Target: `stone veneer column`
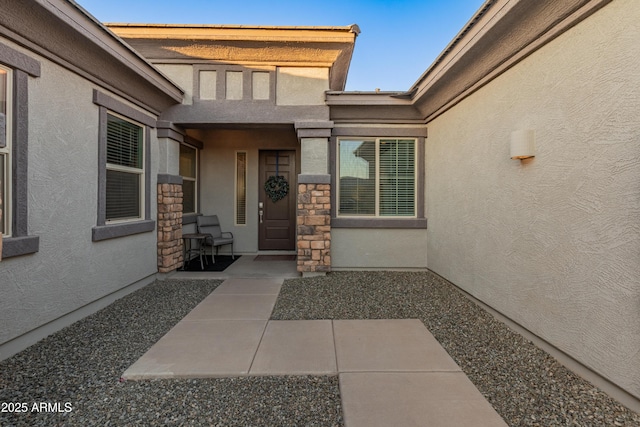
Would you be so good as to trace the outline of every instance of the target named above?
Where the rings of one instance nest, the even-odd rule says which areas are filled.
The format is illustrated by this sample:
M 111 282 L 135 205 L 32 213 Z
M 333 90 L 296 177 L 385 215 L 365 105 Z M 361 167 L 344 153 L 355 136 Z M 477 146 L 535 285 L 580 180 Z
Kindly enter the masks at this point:
M 331 242 L 331 187 L 329 183 L 319 183 L 303 182 L 305 175 L 300 175 L 298 187 L 297 206 L 297 271 L 304 273 L 325 273 L 331 271 L 331 258 L 330 254 Z M 319 181 L 312 179 L 308 181 Z
M 298 177 L 297 212 L 297 270 L 304 275 L 324 274 L 331 271 L 331 178 L 329 168 L 329 142 L 334 122 L 325 120 L 298 121 L 294 125 L 300 142 L 301 152 L 301 173 Z
M 168 273 L 177 269 L 183 265 L 182 217 L 183 202 L 182 179 L 180 176 L 167 175 L 158 175 L 157 193 L 158 229 L 157 249 L 158 259 L 158 271 L 161 273 Z

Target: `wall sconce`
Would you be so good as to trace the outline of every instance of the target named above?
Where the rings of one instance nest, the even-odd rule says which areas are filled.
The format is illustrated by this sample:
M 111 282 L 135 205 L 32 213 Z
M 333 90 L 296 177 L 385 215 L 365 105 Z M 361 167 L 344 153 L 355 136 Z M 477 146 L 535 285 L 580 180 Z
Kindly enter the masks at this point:
M 510 155 L 511 159 L 517 159 L 521 160 L 535 157 L 535 130 L 525 129 L 512 132 L 511 134 L 510 149 Z

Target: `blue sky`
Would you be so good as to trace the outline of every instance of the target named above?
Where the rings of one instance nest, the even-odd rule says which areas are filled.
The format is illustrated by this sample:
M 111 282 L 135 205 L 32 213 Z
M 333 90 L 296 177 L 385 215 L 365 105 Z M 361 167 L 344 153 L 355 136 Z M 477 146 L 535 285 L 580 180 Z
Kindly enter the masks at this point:
M 279 0 L 268 1 L 248 0 L 239 1 L 195 0 L 75 0 L 102 22 L 271 25 L 321 26 L 344 26 L 357 23 L 362 32 L 357 39 L 347 83 L 346 90 L 407 90 L 433 62 L 484 2 L 484 0 L 409 0 L 403 1 L 385 0 L 325 0 L 321 1 Z

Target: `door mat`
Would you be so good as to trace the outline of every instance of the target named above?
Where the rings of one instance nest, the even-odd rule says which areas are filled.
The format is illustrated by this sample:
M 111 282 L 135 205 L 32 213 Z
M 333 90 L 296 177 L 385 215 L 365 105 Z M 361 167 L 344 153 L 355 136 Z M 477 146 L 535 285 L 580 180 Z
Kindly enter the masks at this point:
M 201 269 L 200 260 L 198 256 L 186 262 L 183 271 L 190 271 L 194 272 L 198 271 L 213 272 L 222 272 L 241 257 L 240 255 L 236 255 L 234 260 L 231 256 L 225 255 L 215 255 L 215 263 L 212 262 L 212 257 L 209 255 L 205 256 L 206 260 L 207 261 L 203 260 L 204 264 L 204 269 Z
M 298 258 L 297 257 L 296 255 L 257 255 L 254 259 L 254 261 L 294 261 Z

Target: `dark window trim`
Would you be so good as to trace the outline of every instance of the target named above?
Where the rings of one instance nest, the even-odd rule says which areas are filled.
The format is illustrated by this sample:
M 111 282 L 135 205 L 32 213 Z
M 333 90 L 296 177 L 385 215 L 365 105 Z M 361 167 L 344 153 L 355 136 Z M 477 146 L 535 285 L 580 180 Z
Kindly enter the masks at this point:
M 155 230 L 155 221 L 151 219 L 151 172 L 151 155 L 150 148 L 151 132 L 150 128 L 156 126 L 156 120 L 152 117 L 145 114 L 104 93 L 94 90 L 93 95 L 93 102 L 99 106 L 98 172 L 98 187 L 97 224 L 92 229 L 92 241 L 99 241 L 127 236 Z M 126 222 L 111 224 L 106 224 L 106 156 L 107 134 L 107 115 L 109 111 L 123 116 L 144 125 L 145 173 L 145 196 L 144 218 L 137 221 Z
M 12 170 L 11 207 L 12 212 L 11 237 L 3 239 L 2 255 L 3 259 L 39 252 L 39 236 L 28 236 L 28 84 L 29 76 L 39 77 L 41 72 L 40 63 L 32 58 L 5 45 L 0 43 L 0 63 L 13 69 L 13 113 L 12 122 L 13 138 L 11 142 Z
M 331 220 L 331 226 L 334 228 L 400 228 L 423 229 L 427 229 L 427 220 L 425 216 L 425 140 L 423 136 L 412 136 L 406 135 L 401 137 L 407 137 L 416 139 L 417 148 L 417 181 L 416 192 L 417 214 L 415 218 L 388 217 L 390 218 L 378 217 L 374 218 L 337 216 L 337 176 L 338 172 L 337 157 L 337 140 L 343 136 L 335 136 L 331 137 L 330 152 L 332 197 Z M 362 134 L 358 135 L 349 136 L 349 138 L 369 138 L 374 137 L 373 134 L 377 130 L 376 138 L 392 137 L 394 129 L 379 129 L 362 130 Z

